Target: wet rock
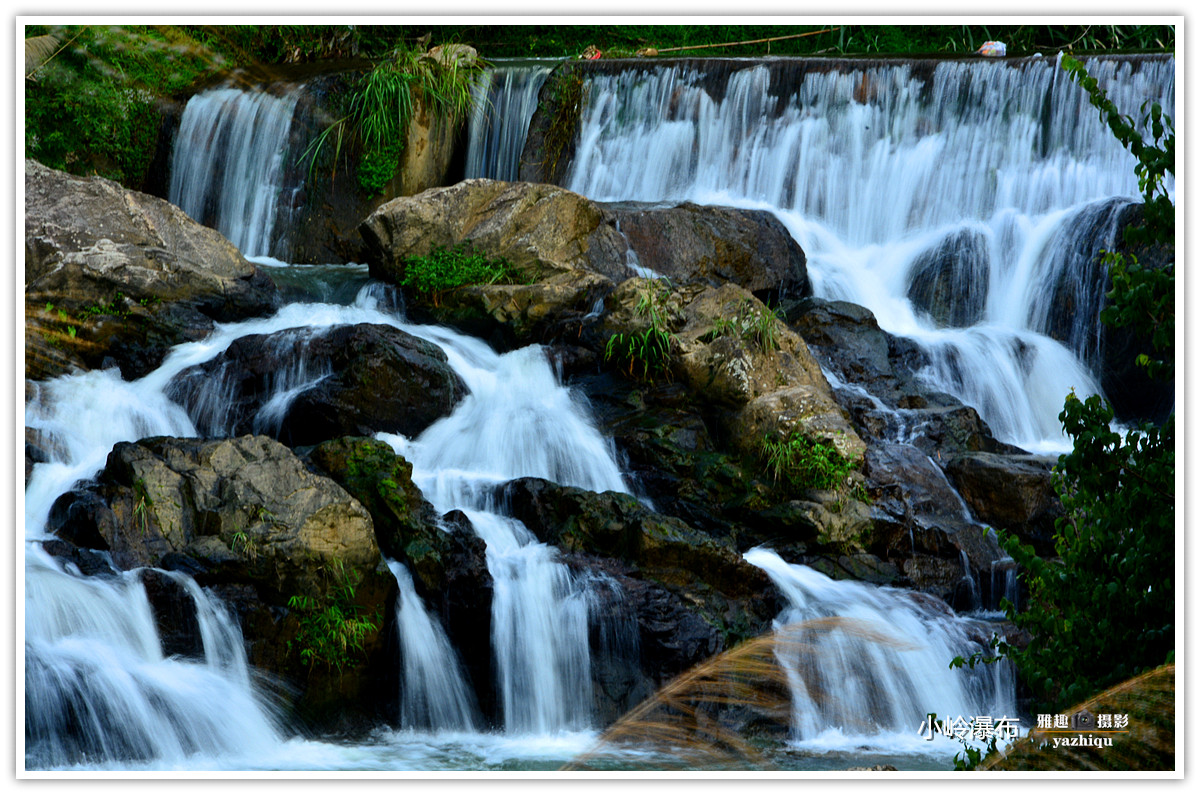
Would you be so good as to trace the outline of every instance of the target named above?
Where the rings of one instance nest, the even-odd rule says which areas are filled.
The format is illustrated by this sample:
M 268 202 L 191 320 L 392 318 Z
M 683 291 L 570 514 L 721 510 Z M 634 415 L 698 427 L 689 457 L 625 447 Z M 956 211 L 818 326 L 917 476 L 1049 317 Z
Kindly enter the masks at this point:
M 193 221 L 179 209 L 158 198 L 125 189 L 108 179 L 72 177 L 27 159 L 25 170 L 25 241 L 26 377 L 39 381 L 74 370 L 118 366 L 126 379 L 137 378 L 156 368 L 172 345 L 206 336 L 217 322 L 230 322 L 269 312 L 276 304 L 276 290 L 267 276 L 246 260 L 222 235 Z
M 315 330 L 306 328 L 284 330 L 272 335 L 252 335 L 235 340 L 225 352 L 204 363 L 182 371 L 168 388 L 168 395 L 186 407 L 197 427 L 211 437 L 265 432 L 290 445 L 306 445 L 345 435 L 366 435 L 382 431 L 413 436 L 449 413 L 467 391 L 448 363 L 439 347 L 387 325 L 364 324 Z M 299 392 L 289 400 L 281 400 L 277 394 L 285 388 Z
M 991 267 L 987 236 L 977 230 L 963 229 L 949 235 L 931 249 L 918 256 L 913 264 L 907 294 L 916 309 L 929 315 L 940 326 L 963 327 L 972 325 L 982 320 L 987 301 L 988 275 Z
M 200 585 L 239 598 L 231 607 L 246 637 L 251 663 L 294 684 L 292 707 L 296 715 L 328 729 L 342 719 L 374 710 L 384 628 L 394 600 L 396 585 L 382 561 L 370 514 L 334 481 L 309 471 L 290 449 L 264 436 L 209 440 L 158 437 L 116 444 L 95 485 L 85 489 L 103 501 L 83 500 L 83 506 L 104 506 L 94 511 L 96 526 L 121 569 L 151 567 L 191 574 Z M 363 651 L 340 670 L 327 662 L 304 663 L 299 650 L 315 641 L 303 624 L 304 610 L 289 600 L 302 595 L 320 610 L 336 603 L 342 611 L 356 610 L 377 627 L 362 638 Z M 165 611 L 179 628 L 179 649 L 188 649 L 186 621 L 173 613 L 177 601 L 168 581 L 157 579 L 155 587 L 164 587 Z
M 692 604 L 710 625 L 718 628 L 727 643 L 744 640 L 764 630 L 779 611 L 778 592 L 763 571 L 745 562 L 733 544 L 693 529 L 680 520 L 651 511 L 629 495 L 614 492 L 596 493 L 535 478 L 521 478 L 499 487 L 498 493 L 514 517 L 519 519 L 541 540 L 568 552 L 614 559 L 636 571 L 637 578 L 654 581 Z
M 976 452 L 957 455 L 946 462 L 945 472 L 974 515 L 982 522 L 1017 533 L 1028 543 L 1033 543 L 1039 554 L 1053 555 L 1055 522 L 1062 513 L 1062 506 L 1053 485 L 1052 472 L 1054 459 L 1037 456 L 1004 456 L 988 453 Z
M 378 542 L 384 554 L 408 567 L 418 594 L 440 621 L 465 664 L 485 714 L 493 715 L 495 700 L 490 648 L 493 581 L 487 567 L 485 542 L 475 534 L 466 516 L 457 510 L 441 518 L 411 480 L 412 466 L 384 442 L 367 438 L 341 438 L 320 444 L 309 452 L 306 459 L 342 486 L 371 513 Z
M 155 569 L 142 569 L 138 574 L 146 592 L 159 632 L 159 637 L 164 655 L 204 659 L 204 646 L 195 601 L 180 581 L 166 572 Z

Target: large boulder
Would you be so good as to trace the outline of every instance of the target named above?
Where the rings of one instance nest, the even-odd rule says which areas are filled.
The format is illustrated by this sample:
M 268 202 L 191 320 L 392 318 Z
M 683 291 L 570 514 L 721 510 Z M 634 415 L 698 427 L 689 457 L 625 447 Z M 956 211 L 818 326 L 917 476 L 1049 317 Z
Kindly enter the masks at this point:
M 206 362 L 184 370 L 172 382 L 167 393 L 186 408 L 198 428 L 211 437 L 265 432 L 290 445 L 308 445 L 345 435 L 368 435 L 379 431 L 415 436 L 438 419 L 449 414 L 466 392 L 465 385 L 447 363 L 446 354 L 435 345 L 393 327 L 376 323 L 318 329 L 302 328 L 285 330 L 269 335 L 250 335 L 235 340 L 223 353 Z M 291 390 L 298 391 L 288 401 L 279 400 Z
M 636 567 L 639 577 L 649 578 L 692 601 L 712 625 L 722 627 L 742 626 L 746 632 L 738 640 L 758 633 L 778 612 L 777 595 L 764 572 L 745 562 L 733 543 L 697 531 L 678 519 L 651 511 L 631 495 L 612 492 L 596 493 L 535 478 L 520 478 L 499 487 L 498 494 L 513 516 L 523 522 L 540 540 L 568 552 L 611 558 Z
M 987 301 L 989 272 L 991 267 L 987 235 L 969 228 L 956 231 L 919 256 L 913 266 L 910 274 L 907 295 L 915 308 L 928 315 L 940 326 L 966 327 L 982 321 Z
M 116 364 L 128 380 L 156 368 L 171 345 L 207 336 L 215 322 L 231 322 L 270 311 L 277 301 L 273 283 L 220 234 L 197 223 L 172 204 L 103 179 L 74 177 L 27 159 L 25 167 L 25 254 L 26 376 L 37 381 L 77 369 L 93 369 Z
M 55 516 L 70 517 L 76 537 L 91 537 L 78 530 L 88 512 L 114 563 L 124 570 L 148 567 L 185 573 L 221 597 L 241 626 L 251 664 L 297 685 L 292 694 L 294 715 L 323 729 L 348 728 L 348 718 L 359 715 L 360 725 L 379 719 L 378 710 L 395 698 L 379 696 L 377 681 L 386 674 L 384 632 L 394 598 L 396 582 L 383 564 L 370 513 L 334 481 L 307 469 L 291 450 L 265 436 L 248 436 L 234 439 L 206 440 L 159 437 L 116 445 L 96 481 L 80 494 L 66 494 L 59 502 L 75 501 L 81 507 L 73 512 L 57 504 L 47 529 L 56 530 Z M 319 646 L 310 619 L 333 605 L 343 613 L 354 610 L 376 627 L 361 637 L 362 651 L 337 668 L 329 659 L 304 660 L 302 650 Z M 184 596 L 171 581 L 154 574 L 146 581 L 164 632 L 178 650 L 195 647 Z M 301 597 L 309 607 L 292 602 Z
M 607 206 L 641 266 L 678 283 L 703 283 L 716 287 L 726 283 L 736 284 L 765 300 L 777 301 L 784 297 L 801 298 L 811 293 L 804 252 L 776 216 L 768 212 L 698 205 L 687 201 L 675 207 L 657 207 L 650 205 L 616 204 Z
M 614 225 L 608 224 L 600 207 L 584 197 L 556 186 L 473 179 L 448 187 L 431 189 L 413 197 L 399 197 L 381 206 L 363 222 L 361 230 L 368 247 L 372 276 L 397 283 L 403 275 L 405 257 L 427 255 L 435 246 L 450 247 L 467 241 L 494 257 L 504 257 L 524 273 L 537 277 L 567 271 L 587 271 L 615 278 L 623 278 L 629 273 L 625 265 L 626 244 Z
M 732 280 L 763 296 L 804 295 L 810 292 L 803 253 L 779 221 L 764 211 L 684 205 L 676 208 L 600 204 L 553 185 L 474 179 L 414 196 L 395 199 L 379 207 L 361 226 L 373 277 L 396 283 L 403 279 L 405 258 L 425 255 L 435 248 L 468 244 L 509 261 L 519 274 L 518 283 L 468 286 L 439 295 L 437 301 L 417 307 L 437 320 L 477 333 L 489 334 L 501 326 L 508 345 L 565 336 L 567 322 L 579 321 L 615 283 L 639 274 L 638 261 L 677 282 L 716 285 Z

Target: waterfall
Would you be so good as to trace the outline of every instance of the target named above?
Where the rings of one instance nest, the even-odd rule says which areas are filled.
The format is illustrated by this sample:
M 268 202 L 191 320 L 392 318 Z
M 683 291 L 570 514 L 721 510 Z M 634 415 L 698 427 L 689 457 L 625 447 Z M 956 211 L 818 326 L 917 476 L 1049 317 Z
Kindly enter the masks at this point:
M 535 61 L 531 62 L 499 62 L 485 72 L 484 77 L 474 88 L 474 108 L 469 122 L 468 145 L 465 172 L 466 178 L 485 178 L 509 181 L 517 180 L 521 155 L 530 123 L 538 104 L 538 94 L 555 62 Z
M 196 605 L 205 660 L 165 657 L 144 588 L 133 572 L 114 578 L 82 577 L 63 568 L 35 543 L 27 546 L 25 570 L 25 708 L 26 766 L 30 768 L 139 762 L 160 765 L 183 764 L 190 758 L 253 757 L 281 743 L 276 717 L 252 685 L 239 631 L 219 604 L 214 602 L 188 578 L 179 577 Z
M 628 491 L 616 463 L 612 446 L 599 434 L 576 399 L 557 380 L 540 346 L 531 346 L 500 356 L 482 342 L 442 329 L 425 328 L 420 333 L 443 347 L 453 368 L 466 383 L 470 393 L 451 415 L 434 424 L 413 441 L 380 433 L 413 463 L 413 479 L 439 511 L 462 509 L 485 544 L 487 563 L 494 580 L 492 627 L 493 652 L 498 672 L 498 687 L 506 732 L 517 734 L 543 734 L 590 727 L 592 706 L 588 582 L 558 561 L 558 551 L 538 541 L 523 524 L 505 515 L 492 495 L 495 487 L 516 477 L 531 476 L 595 491 Z
M 387 563 L 398 583 L 396 614 L 402 664 L 401 726 L 408 729 L 428 729 L 438 731 L 473 731 L 479 727 L 478 707 L 465 679 L 461 663 L 441 626 L 428 612 L 416 591 L 412 578 L 406 567 L 394 560 Z
M 222 232 L 246 256 L 271 255 L 279 196 L 287 164 L 284 158 L 297 155 L 288 151 L 289 131 L 301 89 L 292 87 L 281 96 L 264 91 L 247 91 L 236 88 L 216 88 L 193 96 L 186 105 L 175 140 L 168 199 L 195 219 Z
M 930 713 L 969 720 L 974 716 L 1017 717 L 1011 666 L 1007 663 L 950 670 L 948 660 L 988 650 L 990 635 L 979 622 L 954 616 L 945 605 L 916 593 L 848 581 L 836 581 L 804 565 L 788 564 L 771 551 L 759 547 L 744 554 L 746 561 L 766 571 L 790 603 L 775 622 L 781 638 L 776 654 L 790 681 L 793 707 L 792 730 L 796 741 L 815 741 L 828 732 L 861 737 L 883 733 L 914 734 Z M 802 623 L 836 616 L 852 622 L 841 630 L 806 629 Z
M 999 438 L 1035 451 L 1060 451 L 1067 446 L 1056 418 L 1067 392 L 1100 393 L 1095 367 L 1095 288 L 1073 327 L 1045 302 L 1056 291 L 1047 278 L 1078 291 L 1079 274 L 1094 262 L 1095 246 L 1080 246 L 1085 238 L 1101 245 L 1112 240 L 1114 212 L 1139 195 L 1132 156 L 1113 139 L 1083 93 L 1049 57 L 1015 61 L 865 62 L 789 59 L 776 62 L 724 62 L 723 71 L 683 64 L 590 73 L 576 151 L 564 185 L 595 200 L 706 203 L 772 210 L 806 251 L 816 295 L 860 303 L 872 311 L 885 331 L 913 338 L 932 355 L 926 379 L 977 408 Z M 1089 60 L 1086 65 L 1121 109 L 1134 114 L 1149 99 L 1174 114 L 1174 60 L 1136 57 Z M 931 270 L 953 302 L 934 311 L 917 303 Z

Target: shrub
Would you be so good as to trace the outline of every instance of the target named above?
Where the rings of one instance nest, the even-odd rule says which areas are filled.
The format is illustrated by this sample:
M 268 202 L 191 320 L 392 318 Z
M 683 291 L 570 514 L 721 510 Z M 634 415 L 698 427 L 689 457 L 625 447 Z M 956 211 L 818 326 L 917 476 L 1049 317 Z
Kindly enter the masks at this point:
M 361 574 L 353 570 L 347 570 L 339 559 L 331 564 L 332 585 L 324 596 L 294 595 L 288 599 L 288 606 L 298 614 L 300 625 L 296 638 L 288 642 L 289 653 L 296 646 L 301 662 L 309 666 L 321 663 L 338 669 L 339 673 L 358 656 L 365 653 L 365 642 L 368 636 L 378 631 L 381 625 L 381 617 L 377 611 L 372 615 L 354 602 L 357 584 L 361 581 Z

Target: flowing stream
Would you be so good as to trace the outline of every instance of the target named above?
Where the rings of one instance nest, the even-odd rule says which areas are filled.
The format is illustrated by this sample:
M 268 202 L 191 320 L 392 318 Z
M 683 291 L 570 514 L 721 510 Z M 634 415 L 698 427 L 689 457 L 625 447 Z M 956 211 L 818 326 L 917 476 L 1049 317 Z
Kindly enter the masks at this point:
M 583 750 L 596 736 L 591 679 L 596 577 L 570 569 L 495 499 L 496 485 L 527 475 L 595 491 L 629 491 L 610 442 L 597 431 L 585 403 L 559 381 L 540 346 L 499 354 L 479 339 L 405 321 L 401 307 L 358 266 L 302 268 L 258 257 L 297 300 L 270 317 L 219 325 L 208 338 L 175 347 L 156 371 L 127 383 L 113 369 L 65 376 L 38 384 L 26 404 L 25 425 L 51 440 L 49 462 L 35 464 L 24 495 L 25 763 L 28 768 L 132 769 L 552 769 Z M 802 73 L 783 91 L 767 66 L 749 61 L 731 70 L 719 92 L 695 70 L 675 66 L 592 77 L 569 186 L 596 199 L 715 203 L 771 209 L 804 246 L 818 293 L 868 305 L 886 329 L 915 338 L 931 354 L 930 380 L 977 406 L 999 435 L 1033 450 L 1061 447 L 1053 419 L 1068 388 L 1092 390 L 1093 338 L 1083 330 L 1063 344 L 1046 337 L 1042 284 L 1080 261 L 1068 251 L 1082 228 L 1111 227 L 1113 212 L 1137 191 L 1130 162 L 1068 91 L 1052 64 L 939 63 L 928 85 L 902 63 Z M 351 744 L 301 739 L 280 721 L 269 682 L 248 667 L 239 629 L 219 602 L 183 574 L 170 574 L 196 603 L 203 656 L 165 655 L 139 572 L 90 577 L 43 551 L 50 508 L 57 496 L 100 470 L 115 443 L 159 434 L 181 437 L 223 433 L 222 394 L 209 394 L 199 425 L 167 396 L 172 379 L 250 334 L 295 335 L 350 323 L 387 323 L 441 346 L 469 392 L 454 411 L 414 438 L 379 434 L 413 463 L 414 480 L 439 512 L 461 509 L 484 542 L 494 590 L 491 638 L 503 732 L 486 732 L 456 652 L 402 565 L 390 563 L 401 594 L 395 607 L 401 646 L 400 726 Z M 804 657 L 780 655 L 792 678 L 793 742 L 815 753 L 798 767 L 844 767 L 867 759 L 942 770 L 955 750 L 914 736 L 927 710 L 962 716 L 1015 714 L 1012 680 L 1002 668 L 975 675 L 946 669 L 949 658 L 976 650 L 982 630 L 905 592 L 834 581 L 756 549 L 746 559 L 765 570 L 789 600 L 779 626 L 837 615 L 880 627 L 887 639 L 826 638 Z M 295 97 L 221 89 L 194 97 L 180 132 L 170 194 L 195 217 L 215 222 L 248 255 L 268 255 L 278 193 L 269 188 L 285 145 Z M 983 294 L 976 322 L 946 328 L 913 307 L 907 285 L 925 253 L 950 246 L 962 289 Z M 1139 70 L 1107 62 L 1100 68 L 1123 108 L 1153 96 L 1173 112 L 1173 65 L 1148 60 Z M 280 407 L 325 374 L 302 367 L 278 377 L 259 424 L 268 431 Z M 510 89 L 494 108 L 535 97 L 541 66 L 530 75 L 503 77 Z M 338 283 L 340 273 L 361 287 L 352 299 Z M 636 649 L 636 637 L 620 636 L 611 645 Z

